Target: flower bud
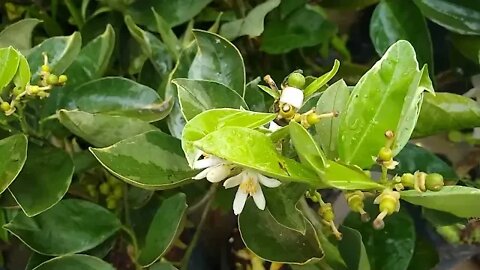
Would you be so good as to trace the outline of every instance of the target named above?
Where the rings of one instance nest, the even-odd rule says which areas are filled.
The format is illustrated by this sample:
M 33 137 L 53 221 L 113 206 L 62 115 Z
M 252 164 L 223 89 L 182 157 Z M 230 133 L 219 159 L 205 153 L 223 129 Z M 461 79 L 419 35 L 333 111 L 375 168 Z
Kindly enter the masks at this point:
M 45 64 L 41 66 L 41 71 L 46 73 L 50 72 L 50 67 L 47 65 Z
M 11 109 L 11 105 L 7 102 L 4 101 L 0 103 L 0 107 L 2 111 L 6 112 L 10 110 Z
M 391 149 L 386 147 L 382 147 L 379 152 L 378 155 L 379 162 L 380 161 L 389 161 L 393 158 L 393 154 Z
M 320 215 L 324 221 L 329 222 L 333 221 L 335 217 L 331 203 L 326 203 L 322 205 L 321 205 L 318 211 Z
M 117 207 L 118 202 L 117 199 L 112 196 L 110 196 L 106 198 L 106 205 L 108 209 L 113 209 L 117 208 Z
M 63 84 L 68 80 L 67 76 L 62 74 L 62 75 L 59 76 L 58 81 L 59 84 Z
M 36 85 L 29 85 L 27 89 L 30 94 L 34 95 L 38 94 L 39 90 L 40 92 L 40 87 Z
M 401 176 L 401 182 L 404 187 L 413 188 L 414 186 L 415 180 L 415 176 L 413 174 L 409 173 L 406 173 Z
M 289 86 L 301 89 L 304 87 L 305 83 L 305 78 L 301 73 L 295 72 L 290 74 L 287 81 Z
M 52 85 L 56 85 L 59 81 L 59 79 L 57 75 L 53 74 L 49 74 L 46 80 L 47 84 Z
M 110 192 L 110 185 L 107 183 L 106 182 L 102 183 L 99 187 L 100 193 L 104 195 L 108 195 Z
M 112 195 L 112 196 L 116 198 L 117 199 L 118 199 L 122 198 L 123 194 L 123 187 L 121 185 L 117 185 L 113 188 Z
M 369 214 L 364 210 L 364 200 L 365 196 L 363 192 L 362 192 L 358 190 L 357 191 L 345 193 L 345 197 L 347 201 L 348 206 L 353 210 L 351 211 L 357 212 L 361 214 L 361 218 L 363 222 L 367 222 L 371 219 L 370 218 Z
M 444 181 L 443 176 L 437 173 L 431 173 L 433 174 L 428 174 L 425 179 L 425 185 L 426 189 L 433 191 L 437 191 L 441 190 L 444 185 Z
M 387 216 L 399 211 L 400 207 L 400 193 L 396 191 L 390 189 L 386 189 L 382 191 L 382 192 L 374 201 L 375 204 L 379 204 L 379 208 L 380 212 L 374 221 L 373 225 L 375 229 L 381 229 L 384 227 L 384 223 L 383 219 Z

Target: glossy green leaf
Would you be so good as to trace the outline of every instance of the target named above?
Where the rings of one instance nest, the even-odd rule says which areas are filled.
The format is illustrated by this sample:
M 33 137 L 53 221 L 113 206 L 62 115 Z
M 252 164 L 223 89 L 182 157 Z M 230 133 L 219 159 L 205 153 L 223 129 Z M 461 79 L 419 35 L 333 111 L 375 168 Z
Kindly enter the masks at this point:
M 297 9 L 303 6 L 307 3 L 307 0 L 283 0 L 279 6 L 281 18 L 283 19 L 292 12 Z
M 52 257 L 43 255 L 33 252 L 32 253 L 29 258 L 27 264 L 25 268 L 25 270 L 31 270 L 33 269 L 42 263 L 51 259 L 52 259 Z
M 244 97 L 244 89 L 246 81 L 245 74 L 245 69 L 242 56 L 236 47 L 224 38 L 216 34 L 199 30 L 194 30 L 194 34 L 198 45 L 198 51 L 190 67 L 187 78 L 199 80 L 210 80 L 223 84 L 228 87 L 237 92 L 240 96 Z
M 208 134 L 200 140 L 194 142 L 194 145 L 204 152 L 224 159 L 244 167 L 252 168 L 268 176 L 282 180 L 289 181 L 301 182 L 316 186 L 322 185 L 321 180 L 307 167 L 293 160 L 280 156 L 270 138 L 262 132 L 243 127 L 230 127 L 224 127 L 218 130 Z
M 5 47 L 12 46 L 18 50 L 24 52 L 31 48 L 32 39 L 32 35 L 33 29 L 42 21 L 35 18 L 27 18 L 14 23 L 9 25 L 3 29 L 0 33 L 0 47 Z
M 403 210 L 384 219 L 385 227 L 380 231 L 373 228 L 370 222 L 366 223 L 362 222 L 358 213 L 352 212 L 348 215 L 343 224 L 360 232 L 368 257 L 371 269 L 405 270 L 408 266 L 413 254 L 415 243 L 415 229 L 413 219 Z M 378 205 L 374 205 L 370 203 L 365 209 L 373 219 L 378 213 Z
M 7 48 L 0 48 L 0 91 L 11 82 L 17 72 L 17 70 L 19 63 L 19 55 L 16 50 L 12 46 Z
M 314 7 L 308 5 L 295 10 L 282 20 L 279 16 L 268 21 L 265 26 L 265 30 L 262 36 L 261 50 L 271 54 L 280 54 L 285 53 L 297 48 L 310 47 L 329 41 L 330 37 L 336 32 L 336 28 L 334 24 L 327 19 L 324 13 L 319 11 L 319 7 Z M 308 23 L 305 22 L 305 18 L 308 18 Z
M 313 138 L 303 126 L 295 121 L 291 121 L 289 124 L 290 136 L 291 140 L 302 163 L 306 164 L 312 168 L 310 169 L 317 171 L 321 171 L 325 168 L 326 164 L 326 159 L 325 155 L 315 142 Z
M 220 35 L 230 40 L 234 39 L 238 37 L 248 35 L 250 38 L 260 36 L 264 30 L 264 20 L 266 15 L 274 9 L 280 4 L 281 0 L 269 0 L 260 4 L 255 7 L 243 18 L 228 22 L 222 25 L 220 31 Z
M 334 65 L 331 70 L 327 73 L 317 78 L 307 86 L 304 90 L 304 94 L 306 98 L 310 97 L 311 96 L 316 92 L 320 90 L 323 86 L 327 84 L 327 82 L 333 78 L 337 72 L 340 66 L 340 62 L 339 61 L 335 59 L 334 64 Z
M 4 226 L 10 232 L 17 237 L 31 249 L 40 254 L 56 256 L 65 254 L 81 252 L 92 248 L 103 242 L 117 231 L 120 227 L 120 222 L 114 214 L 98 205 L 90 202 L 73 199 L 63 200 L 48 210 L 34 217 L 28 217 L 22 213 L 18 213 L 12 221 Z
M 333 159 L 338 157 L 337 147 L 339 124 L 340 126 L 340 118 L 346 108 L 346 104 L 350 95 L 350 92 L 347 86 L 343 80 L 339 80 L 327 88 L 320 97 L 316 106 L 316 111 L 318 114 L 335 112 L 339 114 L 339 116 L 325 119 L 322 119 L 319 123 L 315 124 L 316 136 L 314 137 L 321 147 L 328 158 Z
M 460 186 L 445 186 L 440 191 L 436 192 L 431 191 L 421 192 L 415 190 L 401 191 L 401 199 L 416 205 L 419 205 L 424 207 L 446 212 L 453 214 L 457 216 L 467 218 L 480 217 L 480 209 L 476 207 L 470 207 L 476 205 L 480 197 L 480 190 L 475 188 Z
M 266 93 L 268 94 L 275 99 L 279 98 L 280 96 L 280 92 L 272 89 L 270 87 L 262 85 L 258 85 L 258 87 Z
M 344 164 L 330 160 L 328 160 L 324 171 L 318 173 L 324 183 L 331 187 L 344 190 L 353 190 L 362 189 L 366 190 L 373 189 L 382 189 L 385 187 L 370 178 L 366 173 L 359 168 L 354 166 Z
M 425 235 L 418 235 L 416 240 L 414 253 L 407 270 L 429 270 L 434 269 L 437 265 L 439 261 L 439 255 L 436 247 L 429 238 Z
M 70 185 L 74 170 L 73 161 L 67 153 L 57 148 L 41 148 L 32 144 L 28 149 L 27 159 L 23 168 L 16 180 L 9 186 L 9 190 L 15 199 L 27 216 L 32 217 L 49 209 L 61 200 L 66 193 Z
M 416 5 L 412 1 L 394 0 L 381 1 L 376 7 L 371 19 L 370 28 L 370 36 L 376 50 L 379 55 L 383 55 L 388 48 L 398 40 L 407 40 L 412 44 L 415 49 L 418 61 L 420 65 L 427 64 L 431 69 L 433 66 L 432 43 L 429 31 L 425 19 Z
M 248 107 L 251 111 L 262 112 L 264 112 L 268 111 L 267 105 L 266 105 L 264 96 L 258 87 L 258 83 L 261 81 L 260 77 L 257 77 L 257 78 L 251 81 L 246 85 L 244 99 Z
M 163 19 L 167 22 L 170 27 L 173 27 L 189 21 L 211 2 L 213 0 L 197 0 L 193 1 L 189 0 L 179 0 L 175 1 L 165 0 L 146 0 L 142 1 L 136 1 L 131 5 L 129 6 L 127 11 L 134 19 L 138 24 L 145 25 L 151 30 L 156 31 L 155 19 L 150 9 L 150 8 L 154 8 Z
M 44 62 L 43 52 L 48 56 L 48 64 L 52 73 L 57 74 L 62 74 L 74 61 L 77 57 L 81 49 L 81 45 L 82 41 L 80 33 L 76 32 L 69 36 L 58 36 L 47 39 L 27 52 L 27 60 L 30 65 L 32 76 L 32 80 L 34 83 L 39 79 L 41 68 Z
M 351 228 L 345 226 L 341 226 L 340 230 L 342 234 L 342 238 L 339 244 L 340 253 L 341 253 L 344 260 L 350 270 L 367 270 L 371 269 L 365 247 L 362 241 L 362 235 L 358 231 Z
M 96 257 L 80 254 L 71 254 L 73 255 L 68 255 L 57 257 L 42 263 L 33 269 L 34 270 L 88 270 L 114 270 L 115 268 L 111 265 L 104 261 Z
M 149 189 L 166 189 L 173 188 L 181 184 L 195 175 L 196 173 L 191 170 L 183 154 L 179 140 L 169 135 L 156 131 L 151 131 L 126 139 L 106 148 L 91 148 L 91 151 L 102 165 L 114 175 L 126 182 L 139 187 Z
M 322 0 L 321 5 L 329 8 L 340 9 L 348 9 L 359 10 L 376 3 L 380 1 L 378 0 Z
M 349 164 L 354 164 L 364 168 L 368 168 L 375 163 L 371 156 L 376 156 L 381 147 L 386 144 L 385 132 L 389 130 L 394 131 L 395 139 L 391 149 L 395 156 L 409 140 L 419 114 L 424 90 L 433 91 L 432 85 L 425 68 L 419 71 L 414 49 L 409 42 L 401 40 L 397 42 L 389 48 L 384 56 L 362 77 L 353 90 L 348 101 L 346 112 L 341 116 L 338 140 L 339 158 Z
M 452 130 L 457 130 L 476 127 L 480 127 L 480 105 L 470 98 L 450 93 L 439 93 L 435 95 L 426 94 L 423 103 L 419 118 L 415 127 L 413 135 L 415 137 L 422 137 Z
M 152 7 L 152 11 L 154 15 L 157 27 L 157 30 L 160 34 L 164 43 L 165 43 L 167 49 L 171 55 L 174 59 L 178 59 L 179 55 L 179 50 L 178 48 L 180 44 L 180 42 L 170 26 L 168 24 L 163 18 L 164 17 L 160 16 Z
M 249 250 L 253 252 L 259 257 L 269 261 L 287 263 L 302 264 L 322 258 L 324 255 L 315 231 L 310 222 L 306 221 L 306 230 L 305 234 L 287 228 L 278 223 L 271 214 L 268 208 L 262 211 L 257 208 L 251 199 L 247 201 L 244 209 L 238 219 L 240 233 L 243 241 Z
M 18 175 L 22 169 L 26 160 L 27 154 L 27 146 L 28 142 L 26 136 L 22 134 L 16 134 L 18 135 L 13 135 L 4 139 L 0 140 L 0 152 L 4 158 L 1 159 L 0 164 L 0 194 L 4 192 L 15 179 Z
M 29 65 L 26 59 L 23 55 L 19 54 L 19 59 L 18 68 L 14 77 L 13 78 L 13 82 L 15 86 L 20 87 L 25 90 L 26 85 L 30 83 L 31 74 Z
M 142 266 L 146 267 L 151 265 L 156 261 L 161 258 L 173 243 L 176 237 L 182 231 L 182 221 L 184 217 L 187 206 L 186 201 L 186 197 L 184 193 L 179 193 L 163 201 L 157 211 L 151 223 L 146 236 L 146 241 L 144 246 L 141 250 L 138 261 Z
M 101 113 L 115 115 L 126 116 L 141 119 L 145 121 L 156 121 L 162 119 L 167 116 L 171 109 L 172 101 L 168 100 L 162 101 L 156 92 L 152 89 L 148 87 L 137 83 L 131 80 L 119 77 L 106 77 L 100 79 L 91 81 L 82 85 L 67 93 L 63 100 L 63 107 L 70 110 L 76 109 L 91 113 Z
M 116 143 L 122 140 L 148 131 L 157 130 L 157 128 L 144 121 L 139 119 L 120 116 L 116 116 L 100 114 L 92 114 L 80 111 L 73 111 L 59 110 L 58 116 L 61 123 L 74 134 L 88 142 L 94 146 L 99 147 L 105 147 Z
M 419 7 L 423 14 L 431 20 L 449 30 L 460 34 L 475 35 L 480 35 L 480 6 L 475 1 L 465 0 L 414 0 L 415 4 Z
M 197 152 L 197 148 L 192 144 L 196 141 L 201 139 L 206 135 L 223 127 L 233 126 L 253 128 L 257 128 L 266 124 L 273 120 L 276 116 L 270 113 L 259 113 L 241 110 L 229 109 L 214 109 L 212 110 L 206 111 L 196 116 L 186 124 L 182 136 L 182 147 L 185 153 L 185 155 L 190 166 L 193 166 Z
M 446 180 L 457 180 L 458 176 L 453 168 L 440 158 L 428 150 L 410 143 L 409 142 L 395 158 L 399 163 L 393 172 L 397 174 L 412 173 L 418 170 L 423 172 L 430 173 L 438 173 L 442 175 Z
M 167 262 L 159 262 L 157 263 L 156 263 L 151 266 L 150 266 L 149 270 L 179 270 L 171 264 Z
M 480 37 L 478 36 L 472 36 L 462 35 L 451 33 L 450 36 L 450 40 L 453 46 L 464 56 L 475 63 L 480 63 L 479 61 L 480 43 Z
M 178 96 L 183 115 L 187 121 L 202 112 L 210 109 L 219 108 L 231 108 L 238 109 L 242 108 L 247 109 L 249 108 L 241 96 L 236 92 L 222 84 L 214 81 L 198 80 L 180 79 L 176 79 L 172 82 L 177 86 Z

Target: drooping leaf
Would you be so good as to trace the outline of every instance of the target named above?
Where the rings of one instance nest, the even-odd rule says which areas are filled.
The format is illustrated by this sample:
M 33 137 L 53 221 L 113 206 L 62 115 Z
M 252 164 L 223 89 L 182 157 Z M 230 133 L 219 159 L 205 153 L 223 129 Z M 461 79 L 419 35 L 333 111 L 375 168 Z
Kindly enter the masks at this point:
M 106 77 L 100 79 L 91 81 L 82 85 L 67 93 L 63 100 L 63 107 L 70 110 L 76 109 L 91 113 L 100 113 L 114 115 L 126 116 L 141 119 L 145 121 L 156 121 L 162 119 L 167 116 L 171 109 L 172 101 L 168 100 L 162 101 L 156 92 L 152 89 L 128 79 L 119 77 Z
M 457 130 L 476 127 L 480 127 L 480 105 L 470 98 L 450 93 L 439 93 L 435 95 L 430 94 L 426 94 L 423 103 L 419 118 L 415 127 L 413 136 L 417 138 L 451 130 Z
M 12 47 L 5 48 L 0 48 L 0 91 L 11 82 L 17 72 L 17 70 L 19 63 L 19 55 L 16 50 Z
M 332 35 L 336 32 L 336 28 L 334 24 L 328 20 L 323 13 L 318 11 L 318 7 L 314 7 L 307 5 L 304 7 L 298 8 L 283 19 L 279 17 L 274 18 L 266 23 L 264 32 L 262 35 L 262 43 L 260 49 L 270 54 L 279 54 L 288 52 L 294 49 L 299 48 L 314 46 L 328 41 Z M 305 18 L 308 18 L 308 23 L 305 23 Z
M 370 36 L 376 50 L 379 55 L 383 55 L 390 45 L 399 40 L 407 40 L 412 44 L 415 49 L 418 61 L 420 65 L 427 64 L 432 70 L 433 66 L 432 45 L 430 34 L 425 19 L 416 5 L 412 1 L 392 0 L 381 1 L 376 7 L 371 19 L 370 28 Z
M 262 211 L 257 208 L 251 199 L 246 202 L 245 207 L 240 215 L 238 219 L 241 236 L 243 241 L 247 247 L 259 257 L 269 261 L 287 263 L 301 264 L 323 258 L 324 254 L 315 231 L 310 222 L 306 221 L 306 232 L 303 234 L 295 230 L 288 229 L 277 222 L 268 209 Z
M 151 223 L 146 236 L 146 241 L 144 246 L 141 250 L 138 261 L 144 267 L 150 266 L 163 256 L 163 255 L 173 243 L 176 237 L 181 231 L 182 223 L 187 206 L 186 201 L 186 197 L 184 193 L 179 193 L 172 196 L 162 202 L 155 215 Z
M 105 147 L 116 143 L 122 140 L 148 131 L 157 130 L 157 128 L 142 120 L 128 117 L 99 114 L 92 114 L 80 111 L 73 111 L 59 110 L 58 116 L 61 123 L 74 134 L 90 143 L 94 146 L 99 147 Z
M 423 98 L 424 90 L 433 91 L 432 85 L 425 68 L 419 71 L 413 47 L 406 41 L 401 40 L 392 45 L 381 59 L 362 77 L 353 90 L 347 104 L 347 110 L 341 117 L 339 130 L 338 145 L 340 159 L 348 163 L 357 165 L 363 168 L 368 168 L 375 162 L 371 157 L 376 156 L 381 147 L 386 143 L 385 133 L 390 130 L 394 133 L 395 137 L 392 149 L 395 156 L 409 140 L 417 120 Z
M 91 148 L 91 151 L 102 165 L 114 175 L 126 182 L 139 187 L 147 189 L 166 189 L 173 188 L 181 184 L 195 175 L 196 173 L 190 169 L 181 148 L 180 140 L 158 131 L 151 131 L 126 139 L 108 147 L 102 148 Z
M 26 215 L 30 217 L 41 213 L 49 209 L 61 200 L 66 193 L 70 185 L 74 170 L 73 161 L 67 153 L 57 148 L 41 148 L 32 144 L 28 149 L 27 159 L 23 168 L 16 180 L 9 186 L 9 190 Z
M 339 125 L 340 123 L 340 118 L 346 108 L 346 104 L 349 98 L 350 92 L 343 80 L 339 80 L 327 88 L 320 97 L 317 103 L 316 110 L 317 114 L 328 113 L 338 113 L 338 117 L 323 119 L 315 125 L 316 134 L 315 138 L 322 148 L 325 154 L 328 158 L 333 159 L 338 157 L 337 146 Z
M 16 134 L 18 135 L 13 135 L 4 139 L 0 140 L 0 152 L 4 158 L 1 159 L 0 164 L 0 194 L 4 192 L 15 179 L 18 175 L 22 169 L 26 160 L 27 154 L 27 146 L 28 142 L 26 136 L 22 134 Z
M 338 70 L 340 65 L 340 63 L 338 60 L 334 60 L 334 65 L 330 71 L 317 78 L 305 87 L 304 92 L 305 97 L 307 98 L 311 96 L 316 92 L 320 90 L 323 86 L 327 84 L 328 81 L 334 77 Z
M 56 74 L 62 74 L 74 61 L 78 55 L 81 49 L 81 34 L 75 31 L 71 36 L 58 36 L 50 38 L 44 41 L 27 52 L 27 59 L 31 69 L 32 79 L 34 83 L 39 79 L 41 67 L 44 63 L 44 52 L 48 57 L 48 64 L 50 68 L 50 72 Z
M 231 108 L 238 109 L 242 108 L 247 109 L 249 108 L 241 96 L 236 92 L 222 84 L 214 81 L 181 79 L 175 79 L 173 82 L 177 87 L 181 109 L 184 116 L 187 121 L 202 112 L 210 109 L 219 108 Z
M 215 81 L 224 85 L 237 92 L 240 96 L 244 97 L 244 90 L 246 81 L 245 74 L 245 69 L 242 56 L 236 47 L 224 38 L 216 34 L 199 30 L 194 30 L 194 34 L 198 47 L 197 55 L 195 57 L 190 67 L 188 74 L 188 79 L 205 80 Z
M 222 25 L 220 31 L 220 35 L 230 40 L 234 39 L 241 36 L 248 35 L 250 38 L 260 36 L 264 29 L 264 20 L 266 15 L 280 4 L 281 0 L 269 0 L 260 4 L 255 7 L 243 18 L 228 22 Z
M 358 231 L 351 228 L 345 226 L 341 226 L 340 230 L 342 234 L 342 238 L 339 245 L 340 252 L 347 265 L 349 270 L 367 270 L 371 269 L 365 247 L 362 241 L 362 235 Z
M 22 52 L 24 52 L 31 48 L 32 36 L 32 30 L 42 21 L 35 18 L 26 18 L 15 23 L 9 25 L 3 29 L 0 33 L 0 47 L 6 47 L 11 46 Z
M 67 269 L 72 270 L 114 270 L 115 268 L 111 265 L 104 261 L 96 257 L 80 254 L 71 254 L 73 255 L 68 255 L 57 257 L 42 263 L 32 270 L 63 270 Z
M 42 254 L 56 256 L 80 252 L 93 248 L 104 241 L 118 230 L 121 224 L 114 214 L 96 204 L 85 201 L 73 199 L 63 200 L 48 210 L 34 217 L 28 217 L 23 213 L 18 213 L 12 221 L 4 226 L 10 232 L 17 237 L 29 247 L 36 252 Z
M 426 17 L 449 30 L 460 34 L 475 35 L 480 35 L 480 6 L 475 1 L 463 0 L 414 0 L 415 3 Z
M 457 216 L 467 218 L 476 217 L 480 217 L 480 209 L 477 207 L 466 207 L 476 205 L 480 197 L 480 190 L 475 188 L 460 186 L 445 186 L 440 191 L 434 192 L 433 191 L 419 192 L 415 190 L 401 191 L 401 199 L 402 199 L 413 204 L 441 211 L 447 212 Z

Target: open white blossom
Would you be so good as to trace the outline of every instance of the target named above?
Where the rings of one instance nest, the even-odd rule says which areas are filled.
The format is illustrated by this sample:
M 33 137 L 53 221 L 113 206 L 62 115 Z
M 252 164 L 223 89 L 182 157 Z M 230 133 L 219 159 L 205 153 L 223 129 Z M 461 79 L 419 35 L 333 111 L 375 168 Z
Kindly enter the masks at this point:
M 216 183 L 221 181 L 225 179 L 230 175 L 232 170 L 235 166 L 235 165 L 227 161 L 217 157 L 213 156 L 206 156 L 202 159 L 196 160 L 193 165 L 194 169 L 203 169 L 202 171 L 192 178 L 197 180 L 205 178 L 212 183 Z
M 225 188 L 231 188 L 237 186 L 239 186 L 234 199 L 233 206 L 234 214 L 237 215 L 241 213 L 247 200 L 248 196 L 252 196 L 256 205 L 259 209 L 264 210 L 266 205 L 266 201 L 261 188 L 260 183 L 265 186 L 270 188 L 274 188 L 279 186 L 281 182 L 275 179 L 269 178 L 253 170 L 249 169 L 244 169 L 241 173 L 226 180 L 223 184 Z

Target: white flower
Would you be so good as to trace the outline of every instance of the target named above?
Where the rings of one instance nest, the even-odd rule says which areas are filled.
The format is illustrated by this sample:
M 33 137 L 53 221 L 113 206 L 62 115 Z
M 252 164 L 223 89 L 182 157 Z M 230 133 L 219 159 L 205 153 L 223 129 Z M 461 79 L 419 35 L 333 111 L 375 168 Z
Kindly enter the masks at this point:
M 207 156 L 203 154 L 204 158 L 195 161 L 193 165 L 194 169 L 204 169 L 192 178 L 197 180 L 207 178 L 207 180 L 213 183 L 219 182 L 227 178 L 230 174 L 235 165 L 227 161 L 217 157 L 213 156 Z
M 289 104 L 297 109 L 298 109 L 303 106 L 304 96 L 303 91 L 299 89 L 292 87 L 287 87 L 281 91 L 280 102 Z
M 272 120 L 269 124 L 268 130 L 273 131 L 271 132 L 275 132 L 275 131 L 280 129 L 281 128 L 283 127 L 281 126 L 280 126 L 273 121 Z
M 231 188 L 239 185 L 233 204 L 234 215 L 237 215 L 241 213 L 247 200 L 248 196 L 252 196 L 256 205 L 259 209 L 264 210 L 266 203 L 260 184 L 270 188 L 274 188 L 279 186 L 281 182 L 275 179 L 270 178 L 266 177 L 259 173 L 255 171 L 248 169 L 244 169 L 241 173 L 226 180 L 223 184 L 225 188 Z

